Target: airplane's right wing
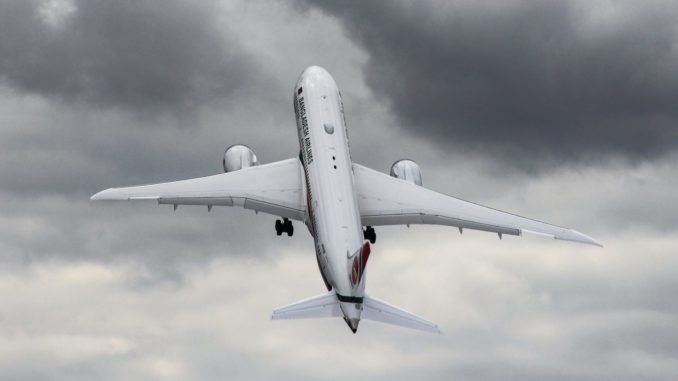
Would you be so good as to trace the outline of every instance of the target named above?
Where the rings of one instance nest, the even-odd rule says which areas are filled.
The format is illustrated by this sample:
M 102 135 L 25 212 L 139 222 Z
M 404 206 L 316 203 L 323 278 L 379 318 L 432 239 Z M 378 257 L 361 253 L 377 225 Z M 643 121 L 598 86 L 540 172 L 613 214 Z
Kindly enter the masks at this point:
M 432 224 L 453 226 L 463 229 L 472 229 L 511 235 L 520 235 L 527 233 L 546 236 L 561 240 L 573 241 L 600 246 L 602 245 L 590 237 L 577 231 L 526 218 L 469 202 L 436 192 L 423 187 L 373 170 L 357 164 L 353 164 L 355 182 L 362 222 L 364 226 L 412 224 Z
M 305 207 L 300 162 L 295 158 L 264 165 L 246 168 L 236 171 L 198 178 L 157 184 L 105 189 L 91 197 L 92 201 L 107 200 L 123 200 L 127 201 L 144 200 L 153 200 L 161 204 L 186 205 L 224 206 L 240 206 L 244 208 L 302 221 L 305 216 Z

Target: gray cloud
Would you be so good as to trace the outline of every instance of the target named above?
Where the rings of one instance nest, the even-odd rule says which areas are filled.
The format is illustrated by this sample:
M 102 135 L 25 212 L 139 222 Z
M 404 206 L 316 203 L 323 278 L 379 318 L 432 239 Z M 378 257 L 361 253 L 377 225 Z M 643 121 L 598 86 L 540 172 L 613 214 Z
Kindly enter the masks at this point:
M 401 57 L 393 48 L 370 45 L 346 28 L 346 20 L 310 7 L 301 12 L 284 2 L 71 2 L 63 0 L 0 2 L 0 124 L 0 379 L 268 379 L 343 379 L 357 375 L 372 379 L 562 379 L 673 380 L 678 378 L 675 291 L 677 284 L 676 154 L 629 166 L 640 154 L 626 147 L 604 161 L 552 164 L 551 171 L 515 173 L 497 168 L 497 151 L 472 151 L 473 138 L 459 132 L 458 138 L 468 149 L 446 143 L 447 134 L 433 129 L 434 115 L 412 136 L 412 125 L 376 85 L 380 75 L 375 65 L 386 54 Z M 603 249 L 526 236 L 497 239 L 496 235 L 431 226 L 382 227 L 369 264 L 368 292 L 439 323 L 444 335 L 428 335 L 364 320 L 357 335 L 351 335 L 341 319 L 269 322 L 270 309 L 324 291 L 306 229 L 297 223 L 294 238 L 274 236 L 274 217 L 231 208 L 179 207 L 141 203 L 89 203 L 89 195 L 105 187 L 195 177 L 219 172 L 222 149 L 236 141 L 251 145 L 263 163 L 294 156 L 298 150 L 291 101 L 292 84 L 301 70 L 312 63 L 327 67 L 343 90 L 354 160 L 383 171 L 398 157 L 413 157 L 423 166 L 425 186 L 513 212 L 577 228 L 604 242 Z M 550 15 L 555 29 L 564 20 L 542 2 L 531 6 L 471 3 L 457 6 L 477 31 L 482 17 L 505 33 L 511 14 Z M 177 56 L 176 77 L 147 70 L 146 63 L 158 64 Z M 433 25 L 443 30 L 450 14 L 441 11 L 415 28 L 421 35 Z M 600 9 L 564 7 L 582 14 L 588 28 L 608 25 L 594 20 Z M 70 67 L 81 59 L 96 64 L 97 84 L 82 80 L 96 72 L 91 67 L 80 74 Z M 618 50 L 602 29 L 592 41 L 611 55 Z M 157 53 L 155 35 L 167 35 L 176 42 Z M 487 56 L 505 59 L 500 44 L 485 46 Z M 421 83 L 434 86 L 436 71 L 420 72 Z M 128 25 L 128 36 L 109 36 L 118 25 Z M 373 14 L 375 21 L 398 18 L 395 4 L 391 15 Z M 411 9 L 414 19 L 431 10 Z M 170 89 L 174 96 L 155 95 L 159 89 Z M 621 30 L 620 35 L 655 33 Z M 371 5 L 388 13 L 388 3 Z M 632 15 L 643 18 L 656 7 Z M 428 7 L 435 3 L 416 2 L 413 7 Z M 36 46 L 49 50 L 47 59 Z M 370 25 L 355 25 L 363 33 Z M 27 21 L 20 25 L 8 15 Z
M 676 148 L 678 124 L 678 77 L 674 74 L 678 61 L 678 10 L 674 2 L 617 2 L 613 3 L 566 1 L 529 2 L 515 1 L 481 5 L 470 2 L 360 2 L 308 1 L 313 5 L 340 19 L 350 34 L 369 52 L 370 60 L 366 67 L 366 81 L 379 97 L 386 99 L 406 130 L 441 146 L 493 154 L 502 160 L 510 160 L 516 168 L 555 166 L 561 161 L 582 161 L 612 155 L 633 159 L 653 158 Z
M 409 379 L 413 374 L 427 378 L 484 379 L 639 379 L 669 380 L 676 377 L 675 310 L 666 304 L 642 305 L 639 294 L 670 297 L 671 289 L 665 287 L 676 257 L 656 261 L 670 251 L 655 250 L 644 258 L 633 254 L 646 244 L 636 239 L 623 239 L 605 249 L 573 250 L 573 246 L 543 241 L 525 246 L 524 240 L 506 240 L 500 244 L 486 235 L 468 235 L 458 240 L 431 230 L 398 228 L 399 233 L 382 242 L 376 251 L 370 278 L 371 293 L 437 321 L 444 329 L 444 335 L 427 335 L 365 321 L 357 336 L 350 335 L 340 321 L 330 319 L 280 322 L 266 320 L 271 307 L 322 290 L 308 255 L 283 249 L 273 261 L 244 257 L 217 260 L 192 273 L 181 287 L 140 288 L 128 281 L 139 271 L 133 266 L 116 264 L 39 263 L 24 274 L 0 272 L 0 290 L 21 282 L 21 292 L 7 294 L 0 312 L 5 330 L 21 330 L 22 335 L 0 336 L 0 375 L 30 378 L 28 359 L 42 358 L 34 365 L 36 374 L 52 374 L 54 379 L 71 371 L 76 379 L 93 374 L 109 380 L 114 373 L 141 380 L 164 370 L 165 377 L 213 379 L 235 374 L 252 379 L 265 379 L 274 374 L 283 379 L 340 379 L 355 372 L 373 379 Z M 353 359 L 340 355 L 346 347 L 354 345 Z M 616 303 L 594 305 L 609 298 Z M 290 341 L 301 344 L 290 350 Z M 675 250 L 675 241 L 665 249 Z
M 2 1 L 0 8 L 0 77 L 15 88 L 47 97 L 82 100 L 109 107 L 116 106 L 147 111 L 165 110 L 182 111 L 208 101 L 212 97 L 225 97 L 234 92 L 245 80 L 250 66 L 254 64 L 229 34 L 227 28 L 218 26 L 215 19 L 216 6 L 213 2 L 189 3 L 174 0 L 161 2 L 145 1 L 51 1 Z

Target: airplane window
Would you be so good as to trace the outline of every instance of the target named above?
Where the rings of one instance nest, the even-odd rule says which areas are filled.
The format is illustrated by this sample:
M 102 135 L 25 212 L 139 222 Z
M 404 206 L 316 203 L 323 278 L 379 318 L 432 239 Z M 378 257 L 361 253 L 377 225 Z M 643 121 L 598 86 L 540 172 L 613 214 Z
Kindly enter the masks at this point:
M 334 130 L 334 126 L 331 124 L 324 124 L 324 128 L 327 134 L 333 134 Z

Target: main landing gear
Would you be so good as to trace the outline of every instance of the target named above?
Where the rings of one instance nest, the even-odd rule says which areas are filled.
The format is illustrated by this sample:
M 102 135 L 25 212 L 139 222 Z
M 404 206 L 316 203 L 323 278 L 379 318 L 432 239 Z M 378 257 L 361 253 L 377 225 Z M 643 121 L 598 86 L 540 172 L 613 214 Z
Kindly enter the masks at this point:
M 372 244 L 374 244 L 376 241 L 376 234 L 374 229 L 370 226 L 366 226 L 366 229 L 363 231 L 364 235 L 364 239 L 370 240 L 368 241 Z
M 281 236 L 283 232 L 287 233 L 288 236 L 292 236 L 294 232 L 294 229 L 291 221 L 287 218 L 283 218 L 283 221 L 279 220 L 276 220 L 275 225 L 276 235 Z

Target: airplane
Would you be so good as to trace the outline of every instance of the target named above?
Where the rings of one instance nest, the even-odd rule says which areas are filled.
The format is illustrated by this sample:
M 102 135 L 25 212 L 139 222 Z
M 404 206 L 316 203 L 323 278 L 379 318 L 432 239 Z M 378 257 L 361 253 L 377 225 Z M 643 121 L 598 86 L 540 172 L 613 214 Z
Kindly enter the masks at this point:
M 392 165 L 389 176 L 353 162 L 349 148 L 349 140 L 341 94 L 335 81 L 325 68 L 310 66 L 303 71 L 294 87 L 293 100 L 300 150 L 298 157 L 262 165 L 249 147 L 238 144 L 226 149 L 222 162 L 224 173 L 210 176 L 166 183 L 107 189 L 93 195 L 90 200 L 150 200 L 169 205 L 203 205 L 210 211 L 215 206 L 236 206 L 276 216 L 275 234 L 293 236 L 293 220 L 305 224 L 314 240 L 317 265 L 328 292 L 273 310 L 271 320 L 341 317 L 355 335 L 361 318 L 430 332 L 441 333 L 436 324 L 371 296 L 365 293 L 366 267 L 376 236 L 374 226 L 425 224 L 455 226 L 461 234 L 465 228 L 503 235 L 535 234 L 562 240 L 603 246 L 592 238 L 577 231 L 514 215 L 449 196 L 423 187 L 420 167 L 410 159 L 398 160 Z

